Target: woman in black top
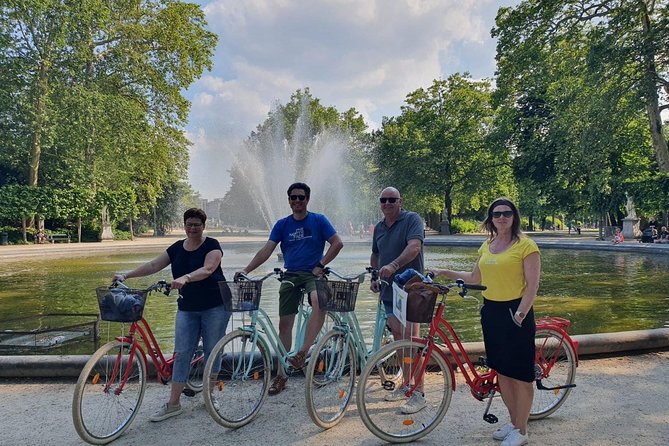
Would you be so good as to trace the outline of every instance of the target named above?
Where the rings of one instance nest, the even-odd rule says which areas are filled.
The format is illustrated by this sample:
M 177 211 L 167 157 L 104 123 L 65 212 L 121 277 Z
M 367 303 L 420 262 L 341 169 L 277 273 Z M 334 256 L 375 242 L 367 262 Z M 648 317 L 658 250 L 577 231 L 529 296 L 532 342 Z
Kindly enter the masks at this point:
M 203 339 L 205 362 L 215 345 L 224 335 L 230 315 L 224 308 L 217 282 L 225 280 L 220 264 L 223 253 L 217 240 L 203 236 L 207 216 L 202 209 L 190 208 L 184 214 L 184 222 L 187 238 L 176 242 L 155 259 L 129 272 L 115 274 L 114 280 L 124 280 L 128 278 L 146 276 L 157 272 L 171 264 L 173 279 L 171 287 L 179 290 L 178 308 L 175 327 L 175 353 L 170 400 L 157 412 L 151 417 L 151 421 L 161 421 L 181 413 L 180 397 L 188 377 L 190 362 L 196 348 L 200 334 Z

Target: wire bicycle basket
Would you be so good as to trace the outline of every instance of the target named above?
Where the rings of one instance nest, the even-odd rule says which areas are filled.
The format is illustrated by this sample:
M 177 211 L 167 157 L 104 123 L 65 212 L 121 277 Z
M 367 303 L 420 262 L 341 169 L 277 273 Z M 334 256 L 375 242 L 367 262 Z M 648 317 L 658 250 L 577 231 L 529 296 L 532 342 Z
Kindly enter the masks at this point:
M 319 302 L 321 309 L 325 311 L 346 312 L 354 311 L 359 287 L 359 282 L 355 281 L 331 280 L 320 279 L 316 281 Z
M 139 321 L 142 317 L 147 297 L 150 291 L 146 290 L 135 289 L 120 287 L 101 287 L 96 289 L 97 296 L 101 320 L 115 322 L 132 322 Z
M 262 285 L 262 281 L 258 280 L 245 280 L 241 281 L 218 281 L 219 288 L 223 301 L 224 307 L 227 311 L 234 312 L 253 311 L 258 310 L 260 301 Z

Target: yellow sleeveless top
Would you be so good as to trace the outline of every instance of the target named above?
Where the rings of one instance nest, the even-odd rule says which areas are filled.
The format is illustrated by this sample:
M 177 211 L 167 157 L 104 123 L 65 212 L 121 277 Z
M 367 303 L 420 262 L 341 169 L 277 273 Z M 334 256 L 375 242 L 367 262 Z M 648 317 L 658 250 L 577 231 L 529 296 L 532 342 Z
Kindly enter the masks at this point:
M 482 293 L 485 298 L 494 301 L 509 301 L 521 297 L 527 285 L 524 276 L 523 261 L 529 254 L 540 251 L 535 242 L 528 237 L 522 235 L 519 240 L 502 253 L 494 254 L 489 251 L 489 240 L 485 241 L 478 251 L 480 257 L 478 265 L 481 273 L 481 284 L 488 288 Z

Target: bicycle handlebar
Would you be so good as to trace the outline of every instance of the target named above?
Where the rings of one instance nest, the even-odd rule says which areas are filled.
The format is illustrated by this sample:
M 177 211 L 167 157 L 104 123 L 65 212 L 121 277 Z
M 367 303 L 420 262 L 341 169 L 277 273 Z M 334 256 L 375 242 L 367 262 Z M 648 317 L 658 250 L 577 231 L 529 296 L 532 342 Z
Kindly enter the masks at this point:
M 163 280 L 161 280 L 151 285 L 147 288 L 142 291 L 148 292 L 159 291 L 168 296 L 171 290 L 171 285 Z M 130 288 L 121 280 L 116 280 L 112 282 L 110 287 Z

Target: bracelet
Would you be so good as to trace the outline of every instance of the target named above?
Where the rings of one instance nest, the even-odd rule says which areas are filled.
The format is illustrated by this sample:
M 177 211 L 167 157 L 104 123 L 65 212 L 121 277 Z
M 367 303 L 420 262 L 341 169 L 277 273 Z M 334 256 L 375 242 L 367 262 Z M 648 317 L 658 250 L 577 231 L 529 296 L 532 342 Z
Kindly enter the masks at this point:
M 399 270 L 400 266 L 398 262 L 394 260 L 395 261 L 390 262 L 389 265 L 393 266 L 393 267 L 396 271 Z
M 191 274 L 186 274 L 187 282 L 185 283 L 190 283 L 192 281 L 192 277 Z

